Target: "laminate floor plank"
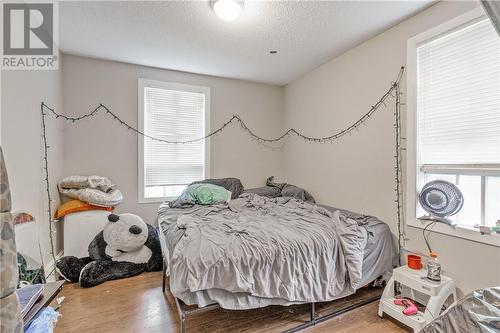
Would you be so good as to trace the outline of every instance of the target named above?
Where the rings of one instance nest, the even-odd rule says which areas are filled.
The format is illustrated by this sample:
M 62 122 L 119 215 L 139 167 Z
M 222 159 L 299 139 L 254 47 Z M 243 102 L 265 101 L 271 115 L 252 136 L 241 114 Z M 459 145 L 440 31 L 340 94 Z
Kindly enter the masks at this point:
M 66 297 L 60 309 L 61 315 L 55 329 L 55 333 L 89 332 L 124 333 L 162 333 L 179 331 L 179 318 L 174 297 L 168 292 L 164 295 L 161 288 L 161 272 L 153 272 L 122 280 L 110 281 L 95 287 L 86 289 L 74 284 L 66 284 L 59 295 Z M 232 311 L 217 309 L 189 316 L 187 327 L 187 333 L 209 332 L 214 333 L 247 332 L 280 332 L 308 320 L 309 316 L 309 306 L 297 305 L 288 307 L 273 306 L 249 311 Z M 355 332 L 378 333 L 388 333 L 411 332 L 408 328 L 388 318 L 379 318 L 377 314 L 378 301 L 369 304 L 348 312 L 304 331 L 323 333 L 331 332 L 340 333 Z M 321 315 L 333 309 L 338 309 L 352 304 L 354 300 L 350 297 L 333 302 L 317 304 L 317 315 Z M 356 295 L 357 299 L 373 296 L 374 290 L 365 290 Z

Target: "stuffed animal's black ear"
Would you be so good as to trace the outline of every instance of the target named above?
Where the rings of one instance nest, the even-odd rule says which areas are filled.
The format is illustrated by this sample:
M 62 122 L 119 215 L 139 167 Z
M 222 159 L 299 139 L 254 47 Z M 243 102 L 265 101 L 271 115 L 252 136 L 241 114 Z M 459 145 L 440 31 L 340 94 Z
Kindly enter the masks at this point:
M 111 222 L 117 222 L 119 220 L 119 216 L 115 214 L 111 214 L 108 216 L 108 220 Z

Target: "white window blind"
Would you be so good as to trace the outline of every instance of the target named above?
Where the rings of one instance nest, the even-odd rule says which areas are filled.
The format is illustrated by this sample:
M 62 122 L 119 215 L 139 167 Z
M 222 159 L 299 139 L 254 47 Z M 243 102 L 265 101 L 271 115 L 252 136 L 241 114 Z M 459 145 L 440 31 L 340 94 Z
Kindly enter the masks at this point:
M 489 20 L 484 19 L 432 40 L 420 44 L 417 49 L 417 123 L 418 153 L 421 164 L 500 164 L 500 40 Z
M 145 133 L 151 136 L 171 141 L 184 141 L 205 136 L 205 101 L 206 97 L 204 93 L 145 86 L 144 91 L 144 127 Z M 182 186 L 204 178 L 205 150 L 205 140 L 187 144 L 167 144 L 144 138 L 144 187 L 165 187 L 169 186 L 181 190 Z

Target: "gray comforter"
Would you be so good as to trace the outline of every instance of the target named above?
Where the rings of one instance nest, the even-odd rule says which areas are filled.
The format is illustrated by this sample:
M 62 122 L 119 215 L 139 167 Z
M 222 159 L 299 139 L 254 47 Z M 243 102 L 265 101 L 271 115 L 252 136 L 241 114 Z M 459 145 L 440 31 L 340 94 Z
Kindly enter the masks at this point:
M 369 232 L 366 227 L 370 218 L 362 215 L 348 217 L 348 213 L 311 204 L 296 199 L 281 197 L 271 199 L 252 194 L 245 194 L 227 204 L 212 206 L 196 206 L 184 209 L 173 209 L 162 205 L 159 212 L 159 222 L 168 246 L 164 249 L 169 262 L 171 292 L 187 304 L 207 305 L 216 301 L 225 309 L 246 309 L 275 304 L 285 305 L 295 303 L 329 301 L 352 294 L 361 286 L 363 270 L 364 249 L 369 239 Z M 387 263 L 384 268 L 391 269 L 393 249 L 390 241 L 385 240 L 390 248 L 380 252 Z

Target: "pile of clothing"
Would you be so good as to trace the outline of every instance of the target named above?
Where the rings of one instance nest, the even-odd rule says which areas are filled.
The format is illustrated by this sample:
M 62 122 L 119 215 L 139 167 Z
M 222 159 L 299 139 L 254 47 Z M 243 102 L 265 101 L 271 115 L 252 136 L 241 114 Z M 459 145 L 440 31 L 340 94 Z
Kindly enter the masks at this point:
M 82 176 L 77 175 L 67 177 L 58 182 L 58 186 L 59 192 L 65 196 L 73 199 L 61 205 L 56 212 L 55 217 L 56 219 L 72 213 L 90 210 L 104 210 L 111 211 L 123 200 L 123 196 L 120 190 L 108 178 L 99 176 Z

